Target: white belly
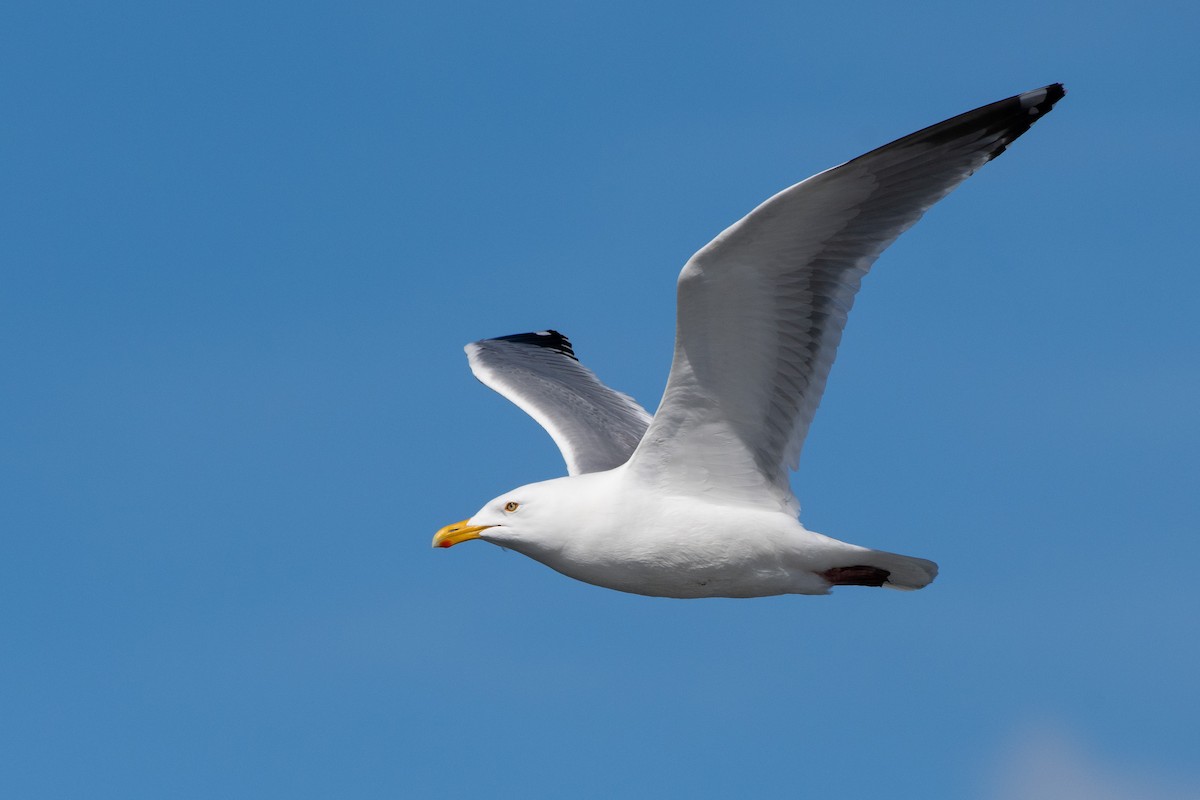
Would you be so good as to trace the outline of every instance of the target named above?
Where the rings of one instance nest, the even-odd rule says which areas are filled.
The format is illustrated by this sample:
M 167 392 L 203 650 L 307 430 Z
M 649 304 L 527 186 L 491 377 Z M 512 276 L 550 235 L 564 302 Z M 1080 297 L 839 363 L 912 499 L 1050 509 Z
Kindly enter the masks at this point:
M 557 551 L 525 554 L 575 579 L 616 590 L 645 595 L 684 598 L 715 597 L 753 597 L 793 593 L 825 594 L 830 584 L 816 573 L 828 567 L 835 552 L 845 544 L 807 531 L 796 521 L 783 513 L 716 506 L 690 500 L 669 506 L 668 512 L 649 519 L 607 520 L 603 526 L 582 526 Z

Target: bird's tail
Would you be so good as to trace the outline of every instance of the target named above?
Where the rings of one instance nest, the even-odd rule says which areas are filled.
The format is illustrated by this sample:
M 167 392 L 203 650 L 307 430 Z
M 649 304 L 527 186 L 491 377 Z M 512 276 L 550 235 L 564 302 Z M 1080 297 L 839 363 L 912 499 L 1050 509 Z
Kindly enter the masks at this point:
M 864 548 L 846 558 L 845 566 L 835 566 L 820 573 L 833 586 L 844 585 L 880 586 L 901 590 L 914 590 L 922 588 L 934 580 L 938 571 L 937 565 L 929 560 Z

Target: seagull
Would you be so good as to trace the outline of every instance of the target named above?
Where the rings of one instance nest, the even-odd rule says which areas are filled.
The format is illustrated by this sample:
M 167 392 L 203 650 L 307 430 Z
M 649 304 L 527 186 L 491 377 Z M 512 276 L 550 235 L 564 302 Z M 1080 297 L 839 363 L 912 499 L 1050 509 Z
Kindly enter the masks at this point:
M 716 237 L 686 262 L 677 283 L 677 326 L 673 359 L 662 401 L 653 417 L 630 397 L 608 387 L 578 361 L 569 339 L 556 331 L 544 330 L 477 341 L 465 347 L 474 376 L 528 413 L 551 435 L 566 463 L 568 476 L 522 486 L 491 500 L 472 517 L 436 531 L 432 546 L 444 549 L 475 538 L 513 550 L 583 582 L 634 594 L 679 598 L 822 595 L 843 584 L 917 590 L 934 580 L 938 566 L 929 560 L 866 548 L 809 531 L 799 521 L 799 504 L 789 485 L 861 280 L 884 249 L 937 202 L 1026 131 L 1066 95 L 1062 84 L 1053 84 L 983 106 L 904 137 L 780 191 Z

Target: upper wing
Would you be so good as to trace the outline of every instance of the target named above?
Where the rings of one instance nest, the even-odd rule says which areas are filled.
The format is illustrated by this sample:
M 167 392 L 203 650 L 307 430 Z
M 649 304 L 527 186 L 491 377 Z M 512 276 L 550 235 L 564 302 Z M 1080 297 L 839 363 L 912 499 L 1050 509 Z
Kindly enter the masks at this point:
M 579 363 L 567 338 L 556 331 L 539 331 L 484 340 L 469 344 L 465 348 L 472 371 L 479 380 L 510 400 L 536 420 L 551 436 L 563 455 L 571 475 L 610 469 L 625 463 L 638 444 L 650 422 L 651 416 L 633 399 L 602 384 L 594 373 Z
M 800 450 L 819 400 L 859 283 L 879 254 L 939 200 L 1023 133 L 1065 95 L 1061 85 L 1054 84 L 976 109 L 893 142 L 779 192 L 690 258 L 679 277 L 677 333 L 673 363 L 660 408 L 629 464 L 642 478 L 685 493 L 720 496 L 723 501 L 798 510 L 786 473 L 797 466 Z

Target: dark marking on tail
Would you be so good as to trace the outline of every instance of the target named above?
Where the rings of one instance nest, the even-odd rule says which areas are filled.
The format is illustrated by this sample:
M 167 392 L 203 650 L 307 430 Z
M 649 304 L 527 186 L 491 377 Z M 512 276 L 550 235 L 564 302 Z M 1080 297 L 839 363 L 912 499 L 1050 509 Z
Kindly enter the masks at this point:
M 863 565 L 831 568 L 819 574 L 834 586 L 847 585 L 880 587 L 886 582 L 890 575 L 889 571 L 881 568 Z

